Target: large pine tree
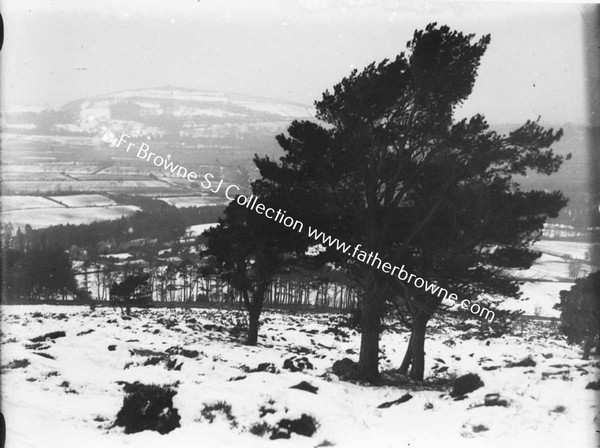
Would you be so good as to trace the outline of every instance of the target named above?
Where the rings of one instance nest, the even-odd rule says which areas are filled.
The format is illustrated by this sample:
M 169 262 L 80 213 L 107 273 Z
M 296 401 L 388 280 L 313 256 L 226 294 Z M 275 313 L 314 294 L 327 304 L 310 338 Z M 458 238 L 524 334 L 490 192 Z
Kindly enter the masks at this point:
M 284 204 L 289 214 L 350 244 L 362 244 L 363 250 L 377 252 L 382 259 L 438 284 L 464 298 L 476 301 L 482 292 L 507 296 L 518 296 L 518 286 L 506 272 L 506 268 L 528 268 L 538 255 L 529 246 L 539 235 L 546 218 L 556 216 L 567 201 L 560 192 L 521 191 L 513 176 L 533 171 L 550 175 L 560 167 L 564 158 L 554 155 L 549 147 L 561 137 L 562 131 L 546 130 L 536 121 L 529 121 L 506 136 L 491 131 L 483 116 L 477 115 L 467 120 L 455 121 L 454 114 L 457 107 L 471 94 L 480 62 L 490 41 L 489 35 L 479 39 L 431 23 L 425 30 L 416 31 L 406 50 L 394 59 L 371 64 L 360 72 L 355 70 L 316 103 L 317 116 L 321 123 L 295 122 L 277 139 L 285 154 L 279 161 L 255 157 L 262 178 L 255 185 L 255 192 Z M 346 269 L 362 286 L 361 314 L 362 335 L 358 373 L 360 379 L 374 381 L 378 376 L 379 337 L 385 301 L 396 296 L 412 328 L 411 340 L 402 367 L 416 379 L 422 379 L 424 371 L 424 343 L 427 323 L 441 307 L 441 299 L 330 248 L 326 256 Z

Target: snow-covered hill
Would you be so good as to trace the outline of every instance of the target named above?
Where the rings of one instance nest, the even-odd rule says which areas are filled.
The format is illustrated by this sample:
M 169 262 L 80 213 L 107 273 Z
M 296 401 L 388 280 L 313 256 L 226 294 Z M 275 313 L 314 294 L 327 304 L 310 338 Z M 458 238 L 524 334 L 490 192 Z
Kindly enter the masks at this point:
M 381 335 L 381 369 L 388 371 L 389 385 L 365 386 L 341 380 L 332 370 L 333 363 L 343 358 L 357 361 L 361 337 L 354 331 L 339 326 L 340 318 L 334 315 L 264 313 L 258 347 L 243 346 L 236 322 L 241 316 L 236 311 L 181 309 L 134 310 L 131 320 L 122 319 L 118 309 L 50 306 L 4 306 L 2 310 L 2 408 L 7 421 L 7 448 L 83 446 L 88 447 L 281 447 L 474 447 L 534 447 L 555 448 L 594 446 L 594 428 L 598 415 L 598 392 L 585 388 L 598 374 L 598 361 L 583 361 L 579 350 L 566 344 L 555 323 L 516 321 L 507 335 L 496 339 L 479 339 L 475 331 L 457 332 L 444 323 L 433 324 L 426 345 L 426 384 L 417 385 L 391 374 L 401 361 L 410 333 L 392 326 Z M 124 385 L 136 383 L 164 385 L 176 392 L 171 403 L 179 418 L 178 427 L 164 435 L 148 430 L 129 435 L 113 424 L 125 398 Z M 298 421 L 304 414 L 316 423 L 316 431 L 310 436 L 292 433 L 289 439 L 270 440 L 271 428 L 284 421 Z M 456 399 L 449 394 L 453 377 L 469 373 L 479 374 L 484 385 Z
M 119 121 L 131 122 L 126 128 L 131 129 L 133 123 L 141 130 L 156 136 L 174 127 L 185 135 L 194 136 L 193 130 L 199 127 L 229 125 L 243 129 L 248 126 L 255 127 L 273 127 L 275 123 L 289 123 L 295 119 L 311 119 L 315 116 L 312 108 L 299 104 L 247 95 L 213 92 L 171 87 L 162 87 L 118 92 L 79 100 L 68 103 L 62 109 L 77 120 L 72 123 L 64 125 L 89 130 L 101 125 L 114 125 Z

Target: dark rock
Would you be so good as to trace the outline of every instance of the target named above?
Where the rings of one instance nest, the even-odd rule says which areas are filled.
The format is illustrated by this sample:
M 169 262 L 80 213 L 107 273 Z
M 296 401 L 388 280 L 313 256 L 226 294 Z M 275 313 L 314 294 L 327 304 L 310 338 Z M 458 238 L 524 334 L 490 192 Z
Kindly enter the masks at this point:
M 108 348 L 109 351 L 115 351 L 116 349 L 116 345 L 112 344 L 114 345 L 109 345 Z
M 535 367 L 537 364 L 530 355 L 517 362 L 509 362 L 506 367 Z
M 310 349 L 306 347 L 299 346 L 295 347 L 290 347 L 289 350 L 294 353 L 299 354 L 308 354 L 312 353 L 311 349 Z
M 394 405 L 400 404 L 408 401 L 413 398 L 413 396 L 407 393 L 398 399 L 393 401 L 387 402 L 385 402 L 379 405 L 378 408 L 388 408 Z
M 77 333 L 77 337 L 78 336 L 89 334 L 95 331 L 94 329 L 90 329 Z
M 485 371 L 490 371 L 499 369 L 502 366 L 485 366 L 481 368 Z
M 318 390 L 318 387 L 314 386 L 304 380 L 296 385 L 290 387 L 290 388 L 295 389 L 297 389 L 316 394 Z
M 169 348 L 166 352 L 169 354 L 174 355 L 180 355 L 189 358 L 197 358 L 200 354 L 200 352 L 196 350 L 190 350 L 180 347 L 177 346 Z
M 47 344 L 43 342 L 38 342 L 36 343 L 28 344 L 24 344 L 25 346 L 25 348 L 32 350 L 45 350 L 51 347 Z
M 357 370 L 358 364 L 348 358 L 344 358 L 335 362 L 332 367 L 332 373 L 339 377 L 339 378 L 344 380 L 349 379 L 355 376 Z
M 596 390 L 600 390 L 600 380 L 597 381 L 588 383 L 586 387 L 586 389 Z
M 181 361 L 179 364 L 176 358 L 168 358 L 165 364 L 167 369 L 170 370 L 180 371 L 183 364 Z
M 146 359 L 143 364 L 145 366 L 152 365 L 156 365 L 161 362 L 164 358 L 160 356 L 154 356 Z
M 509 402 L 510 400 L 504 397 L 501 397 L 500 394 L 496 393 L 491 393 L 493 394 L 486 394 L 485 398 L 484 399 L 484 406 L 498 406 L 507 407 L 509 406 Z
M 458 397 L 467 394 L 476 390 L 484 385 L 481 379 L 477 374 L 470 373 L 457 378 L 453 384 L 453 389 L 450 393 L 450 397 Z
M 2 369 L 12 369 L 25 368 L 30 365 L 30 361 L 27 359 L 18 359 L 11 361 L 8 365 L 4 365 L 3 364 Z
M 312 370 L 314 368 L 311 362 L 305 357 L 292 357 L 285 360 L 283 364 L 283 368 L 291 371 L 292 372 L 301 372 L 308 369 Z
M 46 340 L 47 339 L 55 339 L 66 336 L 66 333 L 63 331 L 55 331 L 57 332 L 53 332 L 49 333 L 30 339 L 31 342 L 41 342 Z
M 258 372 L 262 372 L 277 373 L 277 369 L 274 364 L 270 363 L 260 363 L 255 369 L 251 369 L 247 371 L 251 373 Z
M 41 352 L 35 352 L 33 353 L 39 356 L 54 360 L 55 358 L 55 357 L 49 354 Z
M 242 376 L 233 377 L 228 380 L 229 381 L 239 381 L 244 379 L 247 377 L 244 375 L 240 375 Z
M 116 426 L 124 427 L 126 434 L 136 433 L 146 430 L 158 431 L 161 434 L 167 434 L 179 426 L 180 417 L 176 408 L 173 407 L 172 398 L 177 392 L 167 387 L 152 385 L 147 385 L 136 382 L 132 384 L 126 383 L 124 389 L 125 395 L 122 407 L 118 413 L 115 423 Z

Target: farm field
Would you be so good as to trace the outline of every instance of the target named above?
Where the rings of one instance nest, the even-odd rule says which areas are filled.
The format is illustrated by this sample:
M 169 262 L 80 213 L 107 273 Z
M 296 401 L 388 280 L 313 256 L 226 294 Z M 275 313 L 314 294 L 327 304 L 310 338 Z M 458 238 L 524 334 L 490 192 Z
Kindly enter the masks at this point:
M 87 224 L 96 221 L 118 219 L 124 216 L 129 216 L 140 210 L 140 207 L 125 205 L 116 205 L 118 206 L 98 207 L 94 206 L 74 208 L 67 208 L 67 207 L 24 210 L 16 210 L 4 212 L 2 218 L 4 223 L 11 223 L 15 228 L 19 227 L 23 228 L 28 225 L 35 229 L 40 228 L 63 224 Z
M 20 210 L 36 209 L 45 208 L 53 208 L 57 207 L 57 203 L 43 197 L 35 196 L 1 196 L 2 211 L 5 212 Z
M 92 192 L 105 193 L 109 192 L 118 193 L 129 193 L 144 189 L 145 192 L 152 191 L 159 193 L 172 191 L 172 187 L 162 182 L 150 179 L 144 180 L 102 180 L 98 179 L 81 181 L 74 180 L 68 181 L 41 181 L 37 182 L 23 181 L 11 181 L 3 182 L 3 187 L 6 194 L 34 193 L 43 194 L 51 194 L 59 192 Z
M 215 196 L 180 196 L 176 197 L 156 197 L 160 200 L 178 208 L 191 207 L 199 207 L 219 205 L 226 205 L 230 202 L 227 198 Z
M 538 315 L 542 317 L 548 317 L 559 318 L 560 312 L 552 307 L 560 302 L 559 295 L 561 290 L 568 290 L 573 284 L 573 280 L 570 276 L 570 266 L 566 256 L 583 260 L 586 255 L 596 243 L 574 241 L 540 240 L 534 244 L 534 249 L 543 252 L 540 258 L 536 260 L 532 267 L 524 271 L 513 270 L 512 274 L 517 278 L 523 279 L 524 283 L 520 287 L 522 294 L 522 300 L 516 301 L 507 301 L 499 305 L 499 309 L 522 310 L 528 315 Z M 578 275 L 581 278 L 591 272 L 591 265 L 583 264 Z
M 100 308 L 91 313 L 87 306 L 4 306 L 1 311 L 2 337 L 2 401 L 7 422 L 7 448 L 63 447 L 66 439 L 71 446 L 102 447 L 139 447 L 188 446 L 191 439 L 195 446 L 296 447 L 334 446 L 351 448 L 367 445 L 382 447 L 414 446 L 437 447 L 441 444 L 452 447 L 537 447 L 554 448 L 594 446 L 594 423 L 598 418 L 598 392 L 585 388 L 598 375 L 598 362 L 581 360 L 581 352 L 565 343 L 554 322 L 515 321 L 506 335 L 495 339 L 478 338 L 476 332 L 459 333 L 445 323 L 434 324 L 426 344 L 426 386 L 417 386 L 392 373 L 401 361 L 410 333 L 393 325 L 383 332 L 380 355 L 387 385 L 369 387 L 343 381 L 332 370 L 333 363 L 345 357 L 356 361 L 360 342 L 358 333 L 342 326 L 340 315 L 264 312 L 258 347 L 244 346 L 234 328 L 241 316 L 236 311 L 155 309 L 134 311 L 130 321 L 122 318 L 118 309 Z M 151 430 L 127 435 L 122 427 L 113 425 L 123 404 L 125 383 L 165 385 L 176 392 L 172 404 L 180 418 L 178 427 L 164 436 Z M 317 430 L 310 436 L 292 433 L 290 439 L 268 440 L 281 419 L 296 420 L 304 414 L 314 420 Z M 459 400 L 451 398 L 452 378 L 468 373 L 477 373 L 485 385 Z M 219 401 L 231 406 L 228 416 L 224 411 L 206 412 Z M 249 432 L 260 425 L 266 430 L 262 437 Z M 498 394 L 500 404 L 492 405 L 488 394 Z M 50 336 L 44 340 L 45 333 L 64 331 L 64 337 Z M 511 366 L 527 358 L 527 367 Z M 403 397 L 404 403 L 388 404 Z
M 101 195 L 67 195 L 65 196 L 55 196 L 50 198 L 55 201 L 61 203 L 67 207 L 98 207 L 113 206 L 117 204 L 111 199 Z

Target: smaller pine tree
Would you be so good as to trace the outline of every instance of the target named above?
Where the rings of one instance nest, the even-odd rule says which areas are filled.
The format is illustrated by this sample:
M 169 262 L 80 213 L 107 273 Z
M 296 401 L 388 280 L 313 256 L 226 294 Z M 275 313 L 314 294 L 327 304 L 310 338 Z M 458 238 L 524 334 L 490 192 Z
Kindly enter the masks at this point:
M 560 292 L 560 304 L 555 307 L 561 311 L 561 329 L 567 337 L 567 341 L 571 344 L 582 344 L 584 349 L 583 358 L 589 359 L 591 349 L 596 343 L 596 354 L 600 354 L 600 270 L 582 279 L 577 279 L 574 285 L 568 290 L 564 290 Z

